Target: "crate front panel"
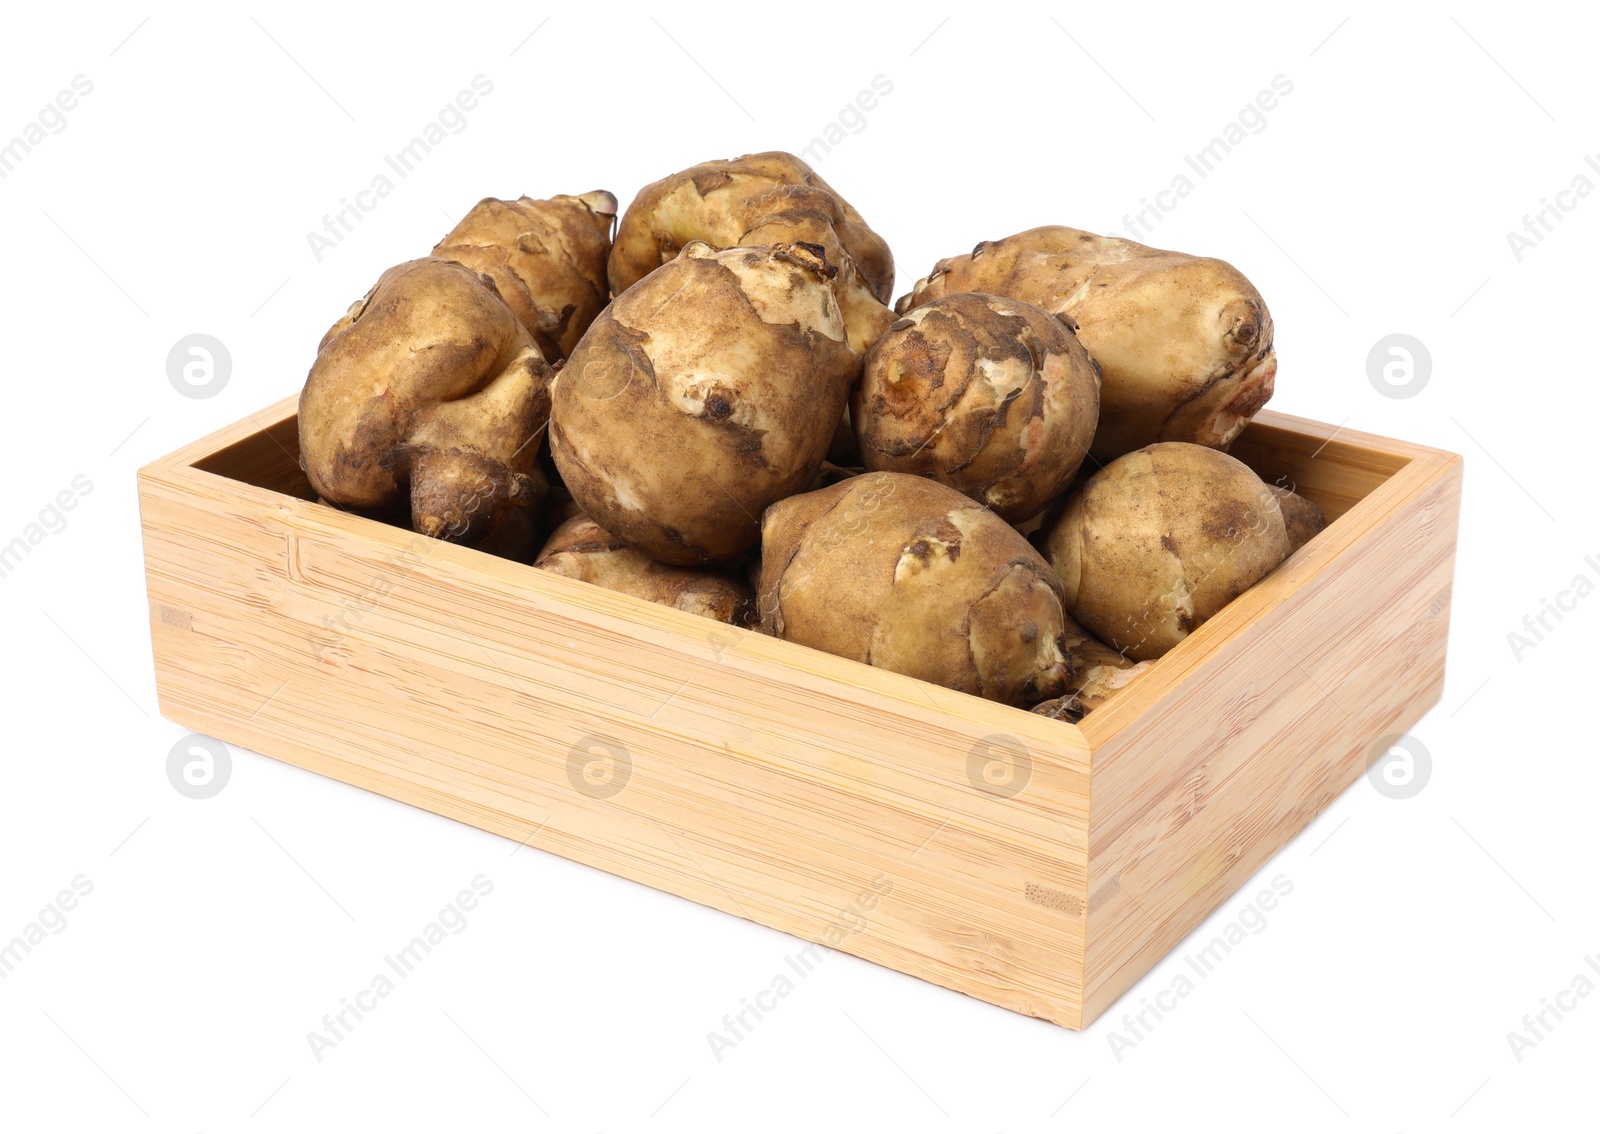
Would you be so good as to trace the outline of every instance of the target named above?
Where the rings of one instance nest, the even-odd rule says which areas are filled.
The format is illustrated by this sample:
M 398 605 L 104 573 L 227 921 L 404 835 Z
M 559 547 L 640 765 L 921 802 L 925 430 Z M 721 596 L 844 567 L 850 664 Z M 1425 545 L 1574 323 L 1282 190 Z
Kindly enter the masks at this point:
M 141 495 L 158 685 L 164 714 L 199 731 L 1028 1014 L 1079 1025 L 1087 888 L 1088 750 L 1076 728 L 634 600 L 187 466 L 146 469 Z
M 1442 674 L 1460 458 L 1266 411 L 1232 450 L 1261 475 L 1314 499 L 1336 523 L 1265 581 L 1238 599 L 1080 729 L 550 575 L 317 505 L 299 466 L 292 398 L 146 469 L 140 476 L 153 635 L 163 713 L 187 726 L 520 841 L 1072 1028 L 1094 1019 L 1359 774 L 1372 739 L 1410 724 L 1437 696 Z

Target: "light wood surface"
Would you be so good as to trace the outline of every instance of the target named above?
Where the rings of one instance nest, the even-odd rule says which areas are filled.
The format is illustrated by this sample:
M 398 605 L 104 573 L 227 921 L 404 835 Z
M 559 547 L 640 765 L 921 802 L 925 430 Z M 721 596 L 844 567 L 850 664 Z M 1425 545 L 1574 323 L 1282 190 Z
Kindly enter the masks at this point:
M 187 727 L 1060 1025 L 1084 1027 L 1360 772 L 1370 742 L 1411 722 L 1439 693 L 1454 535 L 1459 458 L 1266 413 L 1234 450 L 1270 479 L 1282 474 L 1340 520 L 1080 726 L 1057 722 L 437 541 L 315 503 L 297 466 L 293 397 L 142 469 L 140 491 L 156 672 L 163 714 Z M 579 774 L 609 747 L 626 753 L 631 772 L 614 795 Z
M 1109 1006 L 1367 769 L 1379 740 L 1409 729 L 1438 700 L 1442 687 L 1461 475 L 1459 457 L 1416 457 L 1274 574 L 1233 603 L 1162 660 L 1153 672 L 1081 724 L 1091 747 L 1090 897 L 1085 1015 L 1091 1019 Z

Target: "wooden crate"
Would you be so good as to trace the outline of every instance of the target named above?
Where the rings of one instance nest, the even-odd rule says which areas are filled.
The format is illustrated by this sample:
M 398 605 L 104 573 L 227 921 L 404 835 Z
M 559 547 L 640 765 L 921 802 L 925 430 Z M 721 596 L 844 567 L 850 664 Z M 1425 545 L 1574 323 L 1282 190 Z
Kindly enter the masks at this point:
M 155 665 L 162 713 L 186 727 L 1015 1010 L 1078 1029 L 1090 1023 L 1366 769 L 1376 741 L 1413 725 L 1441 695 L 1461 476 L 1459 456 L 1268 412 L 1259 415 L 1232 450 L 1270 481 L 1284 477 L 1334 520 L 1326 531 L 1162 659 L 1147 675 L 1076 727 L 669 609 L 317 504 L 298 466 L 295 401 L 290 399 L 142 469 L 139 480 Z

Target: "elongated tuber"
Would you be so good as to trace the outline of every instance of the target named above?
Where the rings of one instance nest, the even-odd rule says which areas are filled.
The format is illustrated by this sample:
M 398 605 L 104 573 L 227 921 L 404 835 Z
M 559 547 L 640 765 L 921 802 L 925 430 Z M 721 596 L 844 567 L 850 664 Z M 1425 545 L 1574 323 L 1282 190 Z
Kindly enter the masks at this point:
M 536 503 L 544 480 L 530 475 L 550 406 L 550 368 L 489 278 L 446 259 L 424 258 L 394 267 L 325 334 L 301 396 L 299 410 L 301 460 L 310 482 L 322 498 L 341 507 L 383 513 L 410 506 L 412 526 L 424 534 L 458 542 L 479 541 L 504 523 L 514 508 Z
M 1271 315 L 1258 292 L 1238 270 L 1223 261 L 1163 250 L 1066 227 L 1050 225 L 978 245 L 971 253 L 943 260 L 896 305 L 902 314 L 952 292 L 982 291 L 1029 302 L 1074 320 L 1081 343 L 1102 366 L 1101 417 L 1091 453 L 1101 463 L 1156 441 L 1182 441 L 1225 449 L 1271 396 L 1277 367 Z
M 585 515 L 577 515 L 559 526 L 544 546 L 534 565 L 538 568 L 725 623 L 749 627 L 755 612 L 754 594 L 749 583 L 734 572 L 707 568 L 692 568 L 662 564 L 614 537 Z

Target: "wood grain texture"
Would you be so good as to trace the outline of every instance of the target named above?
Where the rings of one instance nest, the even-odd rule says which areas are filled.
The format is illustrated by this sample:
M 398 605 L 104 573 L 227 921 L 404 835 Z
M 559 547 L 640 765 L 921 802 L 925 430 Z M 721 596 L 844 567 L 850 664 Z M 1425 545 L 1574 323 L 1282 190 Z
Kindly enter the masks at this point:
M 1101 1013 L 1366 770 L 1378 740 L 1410 728 L 1438 699 L 1442 687 L 1460 485 L 1459 458 L 1416 458 L 1272 576 L 1223 611 L 1163 659 L 1151 685 L 1139 684 L 1082 723 L 1093 750 L 1086 1019 Z
M 1086 876 L 1088 751 L 1075 727 L 709 621 L 190 468 L 153 466 L 140 477 L 158 685 L 163 713 L 186 726 L 682 896 L 1064 1025 L 1079 1024 Z M 610 749 L 632 764 L 625 786 L 606 799 L 575 786 L 574 773 Z M 1018 750 L 1027 754 L 1027 790 L 1012 798 L 984 788 L 979 769 Z
M 293 397 L 142 469 L 140 487 L 155 664 L 163 713 L 187 727 L 1066 1027 L 1084 1027 L 1353 779 L 1374 739 L 1408 725 L 1437 695 L 1441 675 L 1460 462 L 1458 457 L 1267 413 L 1242 436 L 1234 451 L 1269 479 L 1284 478 L 1340 520 L 1079 726 L 1064 724 L 423 537 L 315 503 L 299 470 Z
M 1313 500 L 1322 508 L 1328 521 L 1337 520 L 1412 460 L 1428 458 L 1437 451 L 1266 410 L 1257 417 L 1231 448 L 1229 452 L 1268 479 Z

